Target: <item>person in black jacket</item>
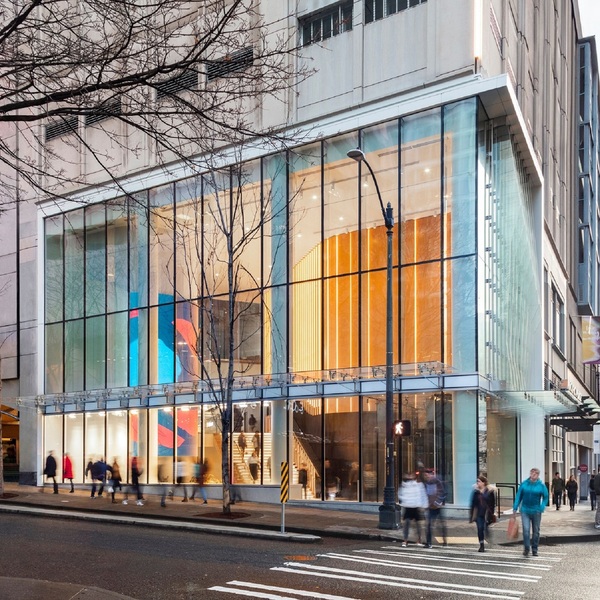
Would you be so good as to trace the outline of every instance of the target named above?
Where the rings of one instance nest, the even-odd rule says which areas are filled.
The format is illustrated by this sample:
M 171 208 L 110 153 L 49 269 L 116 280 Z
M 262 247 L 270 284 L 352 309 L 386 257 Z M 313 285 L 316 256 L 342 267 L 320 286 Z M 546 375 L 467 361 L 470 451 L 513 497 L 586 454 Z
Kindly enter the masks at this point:
M 477 480 L 472 496 L 471 501 L 470 523 L 476 521 L 479 544 L 479 552 L 484 552 L 484 541 L 487 536 L 488 526 L 493 520 L 495 505 L 495 498 L 494 489 L 489 486 L 486 476 L 480 475 Z
M 568 497 L 571 511 L 575 511 L 575 505 L 577 500 L 578 484 L 574 476 L 575 475 L 570 475 L 569 479 L 566 484 L 566 490 Z
M 52 478 L 53 482 L 53 493 L 58 495 L 58 485 L 56 479 L 57 469 L 57 465 L 56 460 L 53 455 L 53 451 L 49 451 L 46 461 L 45 465 L 44 474 L 47 478 Z

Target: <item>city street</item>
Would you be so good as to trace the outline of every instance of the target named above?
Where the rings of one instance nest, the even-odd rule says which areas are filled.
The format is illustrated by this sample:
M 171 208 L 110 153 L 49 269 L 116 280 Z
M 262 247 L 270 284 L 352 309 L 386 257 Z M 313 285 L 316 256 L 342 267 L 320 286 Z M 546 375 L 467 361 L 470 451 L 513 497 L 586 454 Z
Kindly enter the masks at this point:
M 291 598 L 365 599 L 414 598 L 490 598 L 563 599 L 568 595 L 583 600 L 596 600 L 598 593 L 597 564 L 600 542 L 542 546 L 538 558 L 523 558 L 519 547 L 494 546 L 484 553 L 477 553 L 475 545 L 462 543 L 428 549 L 411 545 L 404 549 L 397 543 L 326 538 L 319 544 L 301 544 L 219 536 L 139 527 L 3 514 L 0 523 L 0 534 L 3 541 L 3 558 L 0 576 L 28 578 L 75 583 L 111 590 L 140 600 L 258 598 L 278 599 Z

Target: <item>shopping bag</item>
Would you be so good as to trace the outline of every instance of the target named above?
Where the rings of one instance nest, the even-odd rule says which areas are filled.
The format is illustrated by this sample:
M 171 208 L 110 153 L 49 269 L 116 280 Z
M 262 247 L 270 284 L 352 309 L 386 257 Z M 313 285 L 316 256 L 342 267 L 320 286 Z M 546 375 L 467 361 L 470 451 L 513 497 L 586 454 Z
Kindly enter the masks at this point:
M 511 517 L 508 523 L 507 532 L 507 536 L 508 540 L 514 540 L 518 538 L 519 534 L 519 525 L 516 517 Z

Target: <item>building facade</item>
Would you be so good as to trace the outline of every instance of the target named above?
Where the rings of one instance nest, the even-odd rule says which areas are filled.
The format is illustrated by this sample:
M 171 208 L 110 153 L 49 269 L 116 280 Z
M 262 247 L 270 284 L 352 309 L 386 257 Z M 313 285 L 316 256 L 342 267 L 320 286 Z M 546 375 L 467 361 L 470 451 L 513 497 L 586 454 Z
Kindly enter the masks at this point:
M 176 163 L 166 173 L 148 152 L 143 163 L 122 170 L 118 188 L 100 180 L 60 202 L 39 198 L 36 205 L 2 216 L 5 233 L 10 215 L 18 222 L 19 252 L 12 249 L 21 290 L 6 332 L 19 331 L 5 374 L 5 400 L 21 408 L 20 466 L 22 482 L 42 483 L 40 464 L 48 451 L 71 454 L 77 483 L 85 483 L 87 461 L 102 456 L 128 466 L 135 455 L 144 465 L 144 484 L 172 483 L 179 463 L 208 462 L 215 495 L 220 495 L 222 426 L 214 383 L 233 357 L 235 376 L 229 474 L 242 498 L 278 501 L 280 462 L 308 470 L 307 499 L 381 503 L 385 476 L 386 231 L 377 196 L 393 207 L 393 377 L 395 417 L 411 420 L 412 434 L 396 441 L 397 474 L 433 466 L 447 483 L 449 505 L 466 506 L 477 474 L 484 471 L 507 497 L 533 465 L 546 477 L 593 463 L 591 434 L 565 434 L 565 421 L 552 420 L 579 411 L 584 397 L 597 397 L 596 367 L 583 364 L 581 315 L 598 315 L 599 257 L 594 242 L 598 227 L 597 178 L 598 87 L 594 40 L 580 40 L 577 3 L 527 0 L 359 0 L 351 1 L 301 0 L 290 14 L 277 2 L 260 2 L 274 22 L 285 11 L 287 27 L 302 46 L 301 58 L 317 66 L 314 75 L 297 84 L 283 116 L 265 106 L 263 120 L 289 122 L 302 132 L 302 142 L 276 152 L 253 147 L 235 152 L 217 168 L 192 175 Z M 233 305 L 225 274 L 229 256 L 218 218 L 224 212 L 234 239 L 245 239 L 244 251 L 236 257 L 237 275 Z M 46 141 L 54 157 L 70 144 L 68 130 Z M 346 155 L 361 147 L 374 174 Z M 259 470 L 247 463 L 255 450 Z M 234 353 L 222 352 L 235 339 Z

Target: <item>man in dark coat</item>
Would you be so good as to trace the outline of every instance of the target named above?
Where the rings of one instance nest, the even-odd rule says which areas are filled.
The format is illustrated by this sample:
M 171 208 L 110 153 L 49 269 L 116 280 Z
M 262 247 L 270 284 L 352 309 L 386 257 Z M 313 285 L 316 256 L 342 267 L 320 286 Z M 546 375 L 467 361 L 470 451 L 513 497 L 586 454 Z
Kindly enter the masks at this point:
M 57 468 L 57 464 L 55 459 L 53 455 L 53 451 L 50 451 L 47 457 L 45 465 L 44 474 L 47 478 L 52 478 L 53 482 L 54 494 L 58 494 L 58 485 L 56 480 Z

